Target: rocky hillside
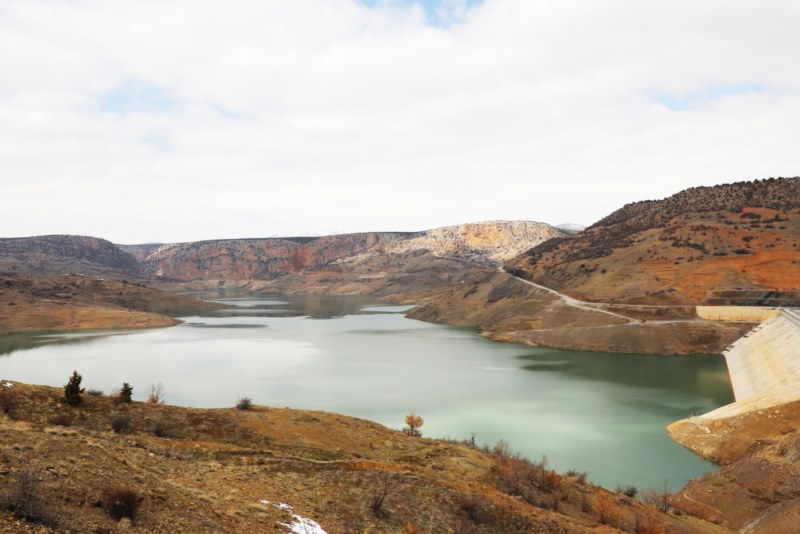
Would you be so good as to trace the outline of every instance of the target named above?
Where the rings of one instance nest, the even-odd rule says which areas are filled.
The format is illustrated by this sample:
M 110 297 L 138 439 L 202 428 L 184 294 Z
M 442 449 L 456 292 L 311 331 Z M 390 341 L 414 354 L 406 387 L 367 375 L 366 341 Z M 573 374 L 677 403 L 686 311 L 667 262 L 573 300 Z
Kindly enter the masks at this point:
M 729 530 L 680 512 L 666 513 L 625 494 L 593 486 L 582 473 L 557 474 L 542 463 L 522 459 L 502 443 L 484 449 L 467 440 L 463 442 L 434 440 L 386 428 L 368 421 L 328 413 L 253 406 L 248 409 L 192 409 L 145 402 L 125 403 L 96 391 L 82 394 L 82 403 L 71 407 L 63 402 L 65 390 L 0 380 L 0 490 L 0 532 L 265 533 L 455 533 L 466 534 L 666 532 L 724 533 Z M 80 385 L 92 388 L 90 376 Z
M 402 271 L 420 271 L 419 258 L 425 256 L 450 259 L 463 264 L 490 268 L 550 238 L 565 235 L 547 224 L 523 221 L 509 222 L 500 221 L 459 225 L 414 233 L 366 233 L 329 236 L 317 238 L 222 240 L 163 245 L 147 256 L 143 263 L 145 272 L 154 277 L 179 281 L 206 280 L 273 280 L 292 273 L 344 273 L 358 271 L 362 274 L 378 274 L 387 270 Z
M 510 262 L 507 267 L 517 275 L 575 297 L 594 302 L 673 304 L 755 304 L 798 305 L 800 298 L 800 178 L 780 178 L 689 189 L 662 200 L 629 204 L 571 238 L 555 239 L 533 248 Z
M 491 262 L 497 264 L 502 263 L 551 238 L 565 236 L 564 232 L 544 223 L 528 221 L 491 221 L 493 222 L 474 223 L 438 228 L 422 232 L 418 235 L 392 243 L 387 249 L 388 253 L 399 254 L 417 253 L 423 251 L 442 257 L 454 257 L 477 262 Z
M 51 274 L 77 273 L 91 275 L 106 275 L 124 276 L 137 275 L 140 271 L 139 263 L 135 257 L 106 240 L 93 237 L 65 235 L 49 235 L 23 238 L 0 238 L 0 271 L 14 271 L 22 273 Z

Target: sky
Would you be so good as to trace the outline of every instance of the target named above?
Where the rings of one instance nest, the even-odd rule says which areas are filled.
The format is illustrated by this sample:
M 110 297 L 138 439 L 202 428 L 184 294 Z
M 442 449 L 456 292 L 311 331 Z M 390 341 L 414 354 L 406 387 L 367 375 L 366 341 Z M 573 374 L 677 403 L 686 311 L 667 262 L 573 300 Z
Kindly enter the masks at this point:
M 663 198 L 689 187 L 800 174 L 800 3 L 795 0 L 247 0 L 0 0 L 0 237 L 52 234 L 92 235 L 121 243 L 170 242 L 208 239 L 422 229 L 485 220 L 528 220 L 589 225 L 628 202 Z

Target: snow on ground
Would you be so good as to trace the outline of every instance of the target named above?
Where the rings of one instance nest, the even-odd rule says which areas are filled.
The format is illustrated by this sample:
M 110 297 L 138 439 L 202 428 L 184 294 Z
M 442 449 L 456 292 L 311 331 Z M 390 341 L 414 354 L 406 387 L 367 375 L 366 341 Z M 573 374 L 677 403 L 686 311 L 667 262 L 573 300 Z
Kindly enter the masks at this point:
M 269 501 L 261 499 L 259 503 L 266 505 L 272 506 L 292 515 L 293 522 L 289 523 L 278 523 L 279 525 L 284 526 L 290 529 L 289 532 L 296 534 L 327 534 L 323 528 L 315 521 L 293 513 L 293 508 L 289 505 L 285 503 L 272 503 Z

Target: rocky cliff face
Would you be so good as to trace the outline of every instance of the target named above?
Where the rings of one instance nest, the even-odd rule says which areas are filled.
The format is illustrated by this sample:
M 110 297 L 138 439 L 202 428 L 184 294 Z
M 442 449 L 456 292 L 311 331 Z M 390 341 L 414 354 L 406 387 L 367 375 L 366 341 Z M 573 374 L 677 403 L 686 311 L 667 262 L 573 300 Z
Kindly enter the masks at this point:
M 76 273 L 98 275 L 134 275 L 140 272 L 139 262 L 132 255 L 120 249 L 109 241 L 93 237 L 65 235 L 49 235 L 23 238 L 0 238 L 0 270 L 40 274 Z
M 147 256 L 143 263 L 145 272 L 157 278 L 180 281 L 217 280 L 232 281 L 255 280 L 273 280 L 298 273 L 313 276 L 323 274 L 330 275 L 377 276 L 382 274 L 477 268 L 486 269 L 494 268 L 504 260 L 548 239 L 563 234 L 545 223 L 524 222 L 494 222 L 467 224 L 414 233 L 398 233 L 376 232 L 340 235 L 315 238 L 223 240 L 163 245 Z
M 509 262 L 508 268 L 518 275 L 581 299 L 599 302 L 686 304 L 752 304 L 797 305 L 800 291 L 800 178 L 780 178 L 689 189 L 662 200 L 629 204 L 571 238 L 555 239 L 538 246 Z
M 399 254 L 426 251 L 436 256 L 448 256 L 481 262 L 502 263 L 535 246 L 554 237 L 564 237 L 564 233 L 547 224 L 530 221 L 491 221 L 493 222 L 472 223 L 433 229 L 413 237 L 392 243 L 387 249 L 388 252 Z

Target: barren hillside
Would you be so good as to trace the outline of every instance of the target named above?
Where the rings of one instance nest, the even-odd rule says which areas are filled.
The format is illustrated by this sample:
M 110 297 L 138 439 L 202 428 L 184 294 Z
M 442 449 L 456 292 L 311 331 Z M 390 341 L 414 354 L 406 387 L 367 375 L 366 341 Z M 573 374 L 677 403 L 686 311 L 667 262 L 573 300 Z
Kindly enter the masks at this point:
M 539 464 L 520 458 L 502 445 L 484 450 L 468 442 L 441 441 L 417 437 L 370 422 L 329 413 L 270 408 L 200 410 L 137 402 L 121 403 L 108 396 L 82 395 L 83 403 L 72 407 L 63 403 L 64 390 L 0 381 L 0 443 L 4 447 L 1 462 L 0 532 L 88 532 L 261 533 L 265 532 L 388 533 L 549 533 L 632 532 L 638 526 L 653 532 L 728 532 L 723 528 L 683 514 L 662 512 L 631 497 L 593 486 L 579 473 L 560 475 Z
M 533 248 L 509 263 L 508 268 L 518 275 L 581 299 L 598 302 L 669 304 L 758 304 L 797 305 L 800 301 L 800 178 L 780 178 L 689 189 L 662 200 L 629 204 L 571 238 L 555 239 Z

